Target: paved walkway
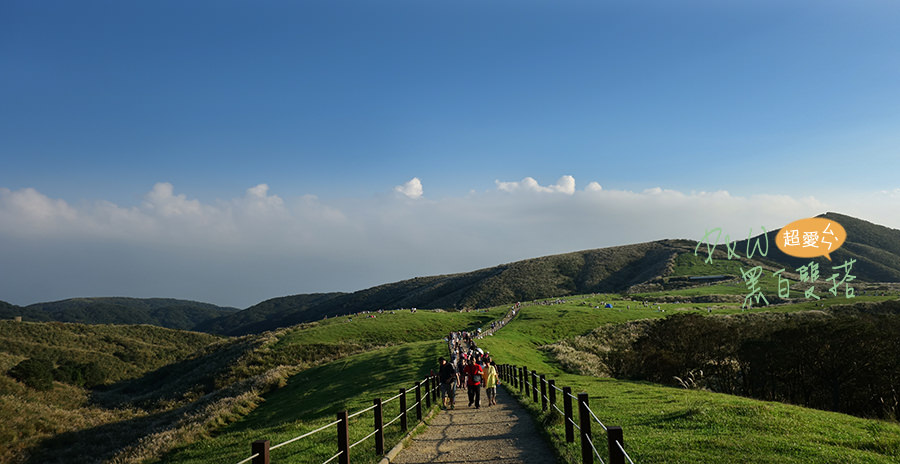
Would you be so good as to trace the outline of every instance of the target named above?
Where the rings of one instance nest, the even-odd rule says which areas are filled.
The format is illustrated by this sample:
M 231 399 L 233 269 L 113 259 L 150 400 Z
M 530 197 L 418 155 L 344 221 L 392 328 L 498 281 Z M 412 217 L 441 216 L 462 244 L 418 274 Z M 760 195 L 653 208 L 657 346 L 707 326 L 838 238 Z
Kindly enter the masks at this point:
M 480 409 L 466 407 L 467 399 L 464 388 L 456 393 L 456 410 L 444 410 L 435 416 L 426 430 L 413 438 L 411 443 L 392 462 L 404 464 L 439 463 L 492 463 L 511 464 L 516 463 L 539 464 L 551 464 L 557 462 L 556 457 L 537 430 L 533 420 L 526 410 L 500 386 L 498 390 L 498 405 L 486 406 L 486 396 L 483 389 L 481 393 L 482 405 Z

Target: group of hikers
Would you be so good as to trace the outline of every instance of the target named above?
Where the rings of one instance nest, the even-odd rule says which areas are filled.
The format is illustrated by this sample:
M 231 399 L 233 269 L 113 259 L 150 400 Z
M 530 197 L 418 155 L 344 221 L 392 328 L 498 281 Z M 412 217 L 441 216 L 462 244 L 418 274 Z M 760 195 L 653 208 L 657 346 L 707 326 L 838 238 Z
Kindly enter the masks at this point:
M 489 354 L 476 346 L 471 335 L 465 332 L 452 332 L 448 338 L 450 349 L 450 361 L 443 357 L 439 358 L 439 377 L 442 400 L 442 408 L 455 409 L 455 397 L 456 389 L 466 387 L 468 395 L 468 406 L 479 409 L 481 405 L 481 388 L 485 389 L 489 406 L 496 405 L 496 389 L 500 382 L 496 365 Z

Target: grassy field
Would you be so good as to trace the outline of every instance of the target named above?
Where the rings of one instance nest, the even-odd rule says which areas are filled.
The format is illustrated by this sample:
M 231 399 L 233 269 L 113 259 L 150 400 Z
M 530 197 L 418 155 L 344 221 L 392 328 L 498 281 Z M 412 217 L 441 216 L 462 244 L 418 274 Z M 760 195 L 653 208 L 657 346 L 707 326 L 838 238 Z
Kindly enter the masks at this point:
M 289 379 L 286 386 L 266 396 L 264 403 L 241 420 L 218 431 L 210 438 L 175 450 L 157 462 L 180 463 L 236 462 L 250 455 L 250 442 L 260 439 L 268 439 L 274 445 L 334 421 L 337 412 L 343 410 L 354 412 L 371 406 L 374 398 L 379 397 L 385 400 L 397 394 L 400 388 L 410 388 L 437 366 L 437 358 L 446 353 L 446 344 L 436 341 L 424 341 L 389 347 L 352 356 L 301 372 Z M 273 462 L 321 462 L 335 454 L 335 429 L 333 427 L 310 437 L 271 452 Z M 372 431 L 373 413 L 368 412 L 350 420 L 350 442 L 355 442 Z M 374 454 L 374 439 L 369 439 L 352 450 L 352 461 L 362 463 L 376 462 L 381 457 Z M 386 428 L 385 443 L 386 450 L 390 449 L 402 435 L 397 422 Z M 399 402 L 395 400 L 385 406 L 385 424 L 399 413 Z M 410 407 L 415 400 L 411 392 L 407 400 Z
M 286 386 L 265 396 L 262 404 L 239 421 L 216 431 L 211 438 L 181 447 L 163 458 L 160 462 L 188 463 L 237 461 L 249 455 L 250 443 L 258 439 L 269 439 L 273 445 L 334 421 L 336 412 L 345 408 L 351 412 L 369 407 L 376 396 L 385 399 L 395 396 L 401 386 L 407 388 L 437 367 L 437 358 L 446 354 L 446 345 L 440 340 L 451 331 L 476 328 L 502 317 L 508 309 L 503 306 L 487 310 L 466 312 L 410 311 L 387 311 L 370 318 L 365 315 L 327 319 L 284 331 L 271 349 L 276 353 L 296 353 L 337 347 L 346 351 L 348 346 L 356 346 L 360 350 L 370 350 L 305 370 L 288 379 Z M 272 452 L 272 457 L 280 462 L 321 462 L 334 455 L 334 428 Z M 371 432 L 372 411 L 351 420 L 351 443 Z M 354 449 L 353 462 L 377 462 L 373 449 L 375 442 L 371 439 Z M 390 449 L 401 437 L 398 425 L 394 424 L 386 430 L 386 448 Z M 399 404 L 397 399 L 385 406 L 385 423 L 398 413 Z M 409 406 L 414 402 L 412 392 L 408 398 Z
M 221 337 L 149 326 L 122 326 L 0 321 L 0 379 L 0 444 L 0 462 L 16 462 L 26 448 L 37 446 L 44 438 L 143 416 L 144 412 L 131 409 L 105 408 L 91 402 L 90 391 L 82 387 L 56 382 L 47 391 L 38 391 L 5 375 L 9 369 L 26 358 L 41 358 L 56 364 L 65 361 L 98 364 L 108 382 L 134 378 L 154 369 L 189 356 L 192 352 L 221 340 Z
M 850 462 L 893 463 L 900 459 L 900 425 L 893 423 L 863 419 L 841 414 L 702 391 L 678 389 L 646 383 L 597 378 L 566 373 L 539 346 L 563 338 L 586 333 L 587 327 L 645 317 L 660 317 L 666 314 L 647 309 L 599 310 L 581 307 L 576 304 L 524 308 L 520 317 L 497 334 L 482 341 L 479 345 L 490 351 L 499 363 L 522 365 L 555 379 L 558 386 L 571 386 L 574 392 L 587 392 L 591 398 L 592 409 L 605 424 L 622 426 L 625 433 L 626 448 L 636 462 L 670 463 L 737 462 L 843 463 Z M 565 462 L 576 462 L 580 457 L 580 444 L 565 444 L 563 424 L 526 400 L 531 411 L 547 425 L 549 439 Z M 594 443 L 605 444 L 605 436 L 594 423 Z M 783 311 L 803 310 L 805 305 L 785 305 L 776 309 Z M 606 452 L 598 446 L 605 459 Z
M 192 376 L 217 359 L 215 350 L 119 385 L 118 390 L 164 399 L 170 394 L 155 390 L 162 380 L 176 375 L 187 391 L 208 380 L 224 391 L 249 379 L 276 371 L 279 378 L 265 381 L 274 386 L 237 389 L 215 407 L 224 409 L 194 423 L 187 417 L 201 411 L 183 410 L 184 422 L 192 430 L 172 434 L 167 444 L 125 462 L 237 462 L 250 455 L 250 442 L 267 438 L 273 445 L 332 422 L 338 410 L 358 411 L 371 405 L 373 397 L 390 398 L 428 373 L 447 349 L 441 339 L 450 331 L 480 327 L 505 315 L 507 306 L 469 312 L 407 311 L 385 312 L 374 317 L 332 318 L 284 329 L 247 340 L 248 348 L 241 350 L 237 339 L 217 342 L 235 348 L 231 358 L 222 357 L 221 366 L 193 380 Z M 686 312 L 725 314 L 741 312 L 739 305 L 684 302 L 643 303 L 639 298 L 691 296 L 685 290 L 624 296 L 607 294 L 577 296 L 522 308 L 517 318 L 499 332 L 479 342 L 500 363 L 525 365 L 579 391 L 590 393 L 596 414 L 609 424 L 624 426 L 626 445 L 637 462 L 768 462 L 775 457 L 784 462 L 896 462 L 900 455 L 900 428 L 895 424 L 725 395 L 566 373 L 541 346 L 587 333 L 599 326 Z M 88 407 L 87 391 L 57 383 L 50 392 L 35 392 L 4 376 L 6 396 L 0 397 L 0 410 L 12 428 L 0 436 L 5 442 L 20 444 L 5 451 L 4 460 L 12 460 L 12 452 L 35 441 L 24 442 L 14 431 L 19 429 L 32 436 L 46 436 L 67 431 L 49 424 L 71 424 L 83 429 L 107 423 L 97 431 L 105 431 L 119 423 L 146 425 L 158 419 L 146 412 Z M 336 453 L 333 428 L 271 452 L 274 462 L 322 462 Z M 892 297 L 865 295 L 849 301 L 842 297 L 765 307 L 751 311 L 799 311 L 858 301 L 881 301 Z M 563 425 L 531 408 L 548 425 L 548 437 L 566 463 L 577 459 L 578 447 L 562 443 Z M 351 444 L 371 431 L 371 411 L 351 420 Z M 353 449 L 353 462 L 377 462 L 371 439 Z M 0 352 L 0 368 L 8 369 L 25 356 Z M 388 429 L 386 449 L 402 436 L 396 424 Z M 397 414 L 399 405 L 395 400 L 384 409 L 387 420 Z M 16 422 L 23 398 L 25 423 Z M 169 424 L 177 418 L 175 410 L 165 413 Z M 721 284 L 692 291 L 720 291 Z M 154 385 L 144 393 L 141 384 Z M 168 435 L 154 437 L 162 444 Z
M 367 346 L 381 346 L 419 341 L 440 339 L 452 331 L 477 328 L 492 320 L 499 319 L 508 309 L 504 307 L 498 307 L 482 312 L 442 312 L 422 310 L 413 313 L 408 310 L 388 311 L 381 314 L 374 313 L 375 318 L 370 318 L 366 315 L 354 316 L 350 322 L 347 317 L 339 317 L 322 320 L 309 327 L 288 331 L 280 340 L 275 348 L 283 348 L 296 344 L 357 344 Z

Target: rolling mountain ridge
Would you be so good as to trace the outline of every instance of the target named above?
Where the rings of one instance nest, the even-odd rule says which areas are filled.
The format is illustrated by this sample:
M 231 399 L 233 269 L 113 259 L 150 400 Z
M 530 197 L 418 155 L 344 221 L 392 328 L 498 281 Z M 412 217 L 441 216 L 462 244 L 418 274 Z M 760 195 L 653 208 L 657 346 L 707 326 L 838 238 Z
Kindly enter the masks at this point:
M 672 274 L 676 256 L 694 252 L 698 242 L 691 240 L 662 240 L 651 242 L 574 252 L 523 260 L 465 273 L 420 277 L 382 285 L 349 293 L 321 293 L 293 295 L 269 299 L 241 311 L 202 303 L 165 299 L 97 298 L 64 300 L 59 302 L 35 304 L 24 308 L 0 302 L 0 319 L 21 315 L 26 320 L 52 320 L 93 323 L 144 323 L 228 335 L 244 335 L 367 310 L 408 308 L 449 309 L 476 308 L 583 293 L 626 292 L 632 287 L 650 282 L 659 283 Z M 851 259 L 857 260 L 851 273 L 861 282 L 900 282 L 900 231 L 841 214 L 829 212 L 819 216 L 838 221 L 847 231 L 847 242 L 831 255 L 833 262 L 821 257 L 812 260 L 820 264 L 822 280 L 831 276 L 831 268 Z M 811 261 L 807 258 L 796 258 L 783 254 L 775 244 L 778 229 L 765 233 L 769 245 L 766 257 L 757 255 L 741 264 L 762 264 L 775 268 L 784 267 L 789 273 Z M 737 249 L 743 257 L 747 240 L 737 241 Z M 723 253 L 726 247 L 720 242 L 716 253 Z M 705 247 L 701 244 L 699 252 L 705 258 Z M 754 241 L 764 238 L 759 235 L 749 240 Z

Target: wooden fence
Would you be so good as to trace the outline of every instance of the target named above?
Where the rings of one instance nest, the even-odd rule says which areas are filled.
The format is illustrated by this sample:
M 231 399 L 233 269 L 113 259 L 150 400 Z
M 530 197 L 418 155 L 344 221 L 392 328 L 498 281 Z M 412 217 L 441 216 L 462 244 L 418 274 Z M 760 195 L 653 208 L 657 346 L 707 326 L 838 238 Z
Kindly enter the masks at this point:
M 626 451 L 622 427 L 604 425 L 590 408 L 588 394 L 583 392 L 576 396 L 572 394 L 571 387 L 558 387 L 553 379 L 548 380 L 545 375 L 528 370 L 526 366 L 504 364 L 498 366 L 500 376 L 507 387 L 518 391 L 524 399 L 532 399 L 534 403 L 540 403 L 542 411 L 552 410 L 561 415 L 564 421 L 566 442 L 575 443 L 575 430 L 579 430 L 581 450 L 581 463 L 592 464 L 595 456 L 602 463 L 606 464 L 593 442 L 591 429 L 593 420 L 606 432 L 609 464 L 635 463 Z M 573 400 L 577 401 L 579 421 L 575 422 Z M 563 406 L 561 410 L 557 404 L 559 398 L 557 392 L 561 395 Z

